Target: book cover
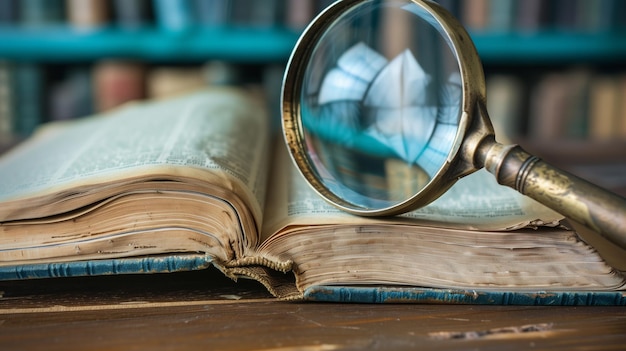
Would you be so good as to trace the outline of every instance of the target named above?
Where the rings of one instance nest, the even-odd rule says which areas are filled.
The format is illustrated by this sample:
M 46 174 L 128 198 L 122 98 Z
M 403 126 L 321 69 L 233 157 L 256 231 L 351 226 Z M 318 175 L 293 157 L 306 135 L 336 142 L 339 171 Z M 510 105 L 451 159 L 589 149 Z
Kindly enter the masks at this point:
M 576 292 L 568 291 L 564 292 L 554 291 L 509 291 L 487 290 L 442 289 L 426 288 L 402 287 L 325 286 L 313 286 L 304 291 L 304 300 L 324 302 L 359 303 L 416 303 L 439 304 L 502 305 L 551 306 L 626 306 L 626 295 L 621 292 L 588 292 L 582 291 Z
M 430 304 L 497 305 L 548 306 L 626 306 L 626 294 L 618 291 L 515 291 L 480 289 L 453 289 L 389 286 L 328 286 L 321 285 L 308 287 L 304 292 L 301 299 L 305 301 L 318 302 L 376 304 L 397 303 Z M 198 254 L 178 255 L 71 262 L 0 267 L 0 280 L 60 278 L 126 274 L 143 274 L 172 273 L 208 269 L 216 269 L 213 261 L 209 256 Z
M 187 255 L 168 255 L 153 257 L 147 257 L 101 260 L 66 262 L 43 264 L 8 266 L 0 267 L 0 280 L 40 279 L 45 278 L 75 277 L 126 274 L 139 274 L 170 273 L 211 268 L 212 261 L 209 256 L 197 254 L 189 254 Z

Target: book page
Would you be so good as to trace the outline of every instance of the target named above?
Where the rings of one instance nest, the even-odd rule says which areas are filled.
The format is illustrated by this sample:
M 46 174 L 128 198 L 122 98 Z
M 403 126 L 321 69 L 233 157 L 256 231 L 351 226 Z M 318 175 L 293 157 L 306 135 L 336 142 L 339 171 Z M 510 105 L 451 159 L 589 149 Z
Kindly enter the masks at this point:
M 143 174 L 170 175 L 185 175 L 220 184 L 234 191 L 248 202 L 259 222 L 264 199 L 267 170 L 268 118 L 263 107 L 247 94 L 235 89 L 214 88 L 169 100 L 131 104 L 102 115 L 43 128 L 35 137 L 0 160 L 0 201 L 6 202 L 0 208 L 0 220 L 11 219 L 11 203 L 26 206 L 32 202 L 19 200 L 56 195 L 63 191 L 70 191 L 76 187 L 101 184 Z M 200 173 L 192 170 L 211 170 L 213 173 Z
M 478 171 L 460 180 L 442 196 L 429 205 L 403 215 L 390 218 L 382 218 L 360 217 L 348 214 L 329 204 L 310 187 L 291 161 L 284 146 L 278 145 L 274 173 L 271 178 L 270 191 L 264 222 L 263 240 L 287 226 L 334 224 L 393 224 L 434 225 L 442 227 L 482 230 L 512 230 L 528 226 L 557 225 L 563 216 L 512 189 L 498 184 L 494 177 L 485 170 Z

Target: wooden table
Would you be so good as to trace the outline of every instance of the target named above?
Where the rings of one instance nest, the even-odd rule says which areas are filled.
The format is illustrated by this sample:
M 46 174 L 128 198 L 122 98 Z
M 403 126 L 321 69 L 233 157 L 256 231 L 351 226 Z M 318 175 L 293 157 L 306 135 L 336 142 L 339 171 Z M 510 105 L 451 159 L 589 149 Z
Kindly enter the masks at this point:
M 427 348 L 437 349 L 508 350 L 546 349 L 563 350 L 626 350 L 626 309 L 622 307 L 545 307 L 491 306 L 326 304 L 276 301 L 254 282 L 245 280 L 234 283 L 215 271 L 202 271 L 159 275 L 74 278 L 12 282 L 0 282 L 0 350 L 137 350 L 195 350 L 329 350 L 376 349 L 385 350 Z

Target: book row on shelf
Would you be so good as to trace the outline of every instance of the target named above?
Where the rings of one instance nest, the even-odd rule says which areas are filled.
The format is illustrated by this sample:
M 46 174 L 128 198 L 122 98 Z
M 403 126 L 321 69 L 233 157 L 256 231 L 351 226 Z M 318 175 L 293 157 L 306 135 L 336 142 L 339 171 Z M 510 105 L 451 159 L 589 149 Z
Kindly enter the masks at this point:
M 202 27 L 237 26 L 261 27 L 268 26 L 281 26 L 298 30 L 306 26 L 316 13 L 329 4 L 330 0 L 268 0 L 260 1 L 238 0 L 18 0 L 2 0 L 0 4 L 0 25 L 41 26 L 67 25 L 80 29 L 93 29 L 105 27 L 118 27 L 124 29 L 133 29 L 155 27 L 168 31 L 179 32 Z
M 200 27 L 239 26 L 263 27 L 268 26 L 280 26 L 300 30 L 308 24 L 314 15 L 330 4 L 334 0 L 268 0 L 260 1 L 238 0 L 4 0 L 0 2 L 0 25 L 20 25 L 33 26 L 65 24 L 82 29 L 116 26 L 125 29 L 156 27 L 168 31 L 178 32 Z M 626 2 L 619 0 L 436 0 L 448 9 L 471 30 L 496 32 L 517 31 L 532 31 L 549 29 L 592 32 L 614 30 L 626 27 Z
M 546 31 L 602 32 L 623 30 L 626 26 L 626 2 L 619 0 L 437 0 L 441 5 L 449 10 L 471 31 L 484 32 L 523 32 Z
M 210 61 L 203 64 L 169 65 L 152 64 L 138 61 L 103 60 L 94 63 L 78 65 L 56 65 L 0 61 L 0 139 L 9 140 L 29 136 L 40 124 L 50 121 L 73 119 L 108 110 L 128 101 L 161 98 L 210 85 L 241 83 L 253 83 L 264 87 L 277 123 L 280 86 L 284 69 L 284 64 L 262 65 L 249 67 L 221 61 Z M 499 135 L 506 135 L 509 139 L 562 140 L 626 141 L 626 73 L 596 70 L 587 66 L 573 66 L 559 70 L 552 70 L 529 75 L 506 72 L 492 72 L 487 75 L 487 90 L 488 110 Z
M 496 73 L 487 76 L 487 97 L 489 114 L 499 133 L 511 139 L 526 139 L 542 141 L 582 141 L 586 140 L 596 142 L 626 141 L 626 73 L 601 71 L 585 66 L 573 66 L 558 70 L 552 70 L 533 76 L 523 77 L 518 74 Z
M 495 125 L 500 129 L 499 133 L 505 135 L 510 139 L 519 138 L 542 141 L 574 140 L 607 141 L 626 141 L 626 73 L 602 72 L 586 67 L 570 67 L 562 70 L 545 72 L 532 77 L 524 77 L 512 74 L 492 74 L 487 77 L 487 97 L 489 114 Z
M 32 134 L 41 123 L 79 118 L 84 116 L 107 111 L 126 102 L 148 99 L 158 99 L 183 93 L 211 85 L 239 84 L 268 85 L 265 91 L 276 92 L 275 96 L 267 96 L 270 101 L 277 101 L 284 66 L 280 64 L 257 67 L 238 66 L 222 61 L 212 61 L 202 64 L 166 65 L 124 60 L 102 60 L 91 64 L 75 65 L 51 65 L 31 63 L 0 61 L 0 140 L 0 144 L 5 144 L 20 140 Z

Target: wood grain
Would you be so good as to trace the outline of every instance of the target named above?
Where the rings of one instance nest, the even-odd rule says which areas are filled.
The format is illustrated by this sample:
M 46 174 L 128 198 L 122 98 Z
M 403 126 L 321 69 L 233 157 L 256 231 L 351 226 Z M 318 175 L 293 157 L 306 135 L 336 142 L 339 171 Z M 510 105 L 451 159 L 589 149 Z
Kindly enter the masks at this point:
M 139 349 L 162 350 L 182 349 L 257 350 L 339 350 L 366 349 L 379 350 L 429 348 L 440 350 L 465 349 L 494 350 L 548 349 L 563 350 L 622 350 L 626 344 L 626 310 L 622 307 L 525 307 L 503 306 L 390 305 L 340 304 L 279 302 L 273 299 L 255 282 L 247 281 L 233 282 L 213 271 L 163 275 L 79 278 L 0 283 L 3 296 L 0 300 L 0 345 L 7 350 L 126 350 Z

